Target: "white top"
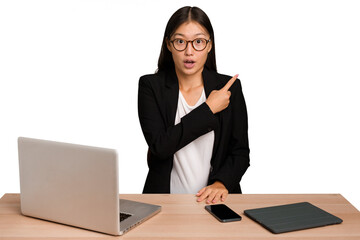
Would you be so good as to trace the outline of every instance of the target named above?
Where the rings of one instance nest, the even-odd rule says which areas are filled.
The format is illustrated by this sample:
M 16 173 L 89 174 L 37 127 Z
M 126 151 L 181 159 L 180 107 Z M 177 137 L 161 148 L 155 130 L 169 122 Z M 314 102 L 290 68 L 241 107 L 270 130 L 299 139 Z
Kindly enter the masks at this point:
M 208 178 L 210 170 L 210 160 L 211 160 L 214 142 L 214 130 L 199 137 L 179 150 L 174 154 L 173 165 L 170 184 L 170 193 L 189 194 L 196 194 L 199 190 L 207 185 Z M 179 91 L 178 105 L 175 120 L 175 124 L 178 124 L 181 120 L 181 118 L 206 101 L 206 96 L 203 88 L 202 94 L 197 103 L 193 106 L 188 105 L 180 90 Z

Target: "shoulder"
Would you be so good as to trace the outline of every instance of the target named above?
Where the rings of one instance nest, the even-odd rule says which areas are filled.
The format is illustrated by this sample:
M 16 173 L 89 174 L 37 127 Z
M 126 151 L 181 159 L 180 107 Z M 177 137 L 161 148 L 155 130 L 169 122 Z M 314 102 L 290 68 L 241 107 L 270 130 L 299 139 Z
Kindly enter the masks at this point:
M 221 87 L 225 86 L 225 85 L 233 76 L 223 74 L 219 73 L 217 73 L 218 78 L 221 83 Z M 230 88 L 229 90 L 232 92 L 236 92 L 241 91 L 241 82 L 239 78 L 233 83 L 233 84 Z
M 160 86 L 165 84 L 166 74 L 165 72 L 156 72 L 158 73 L 151 74 L 147 74 L 140 77 L 139 82 L 139 86 Z
M 158 73 L 151 74 L 147 74 L 140 77 L 139 82 L 149 82 L 158 81 L 162 79 L 163 77 L 164 79 L 164 73 L 162 72 L 156 72 Z

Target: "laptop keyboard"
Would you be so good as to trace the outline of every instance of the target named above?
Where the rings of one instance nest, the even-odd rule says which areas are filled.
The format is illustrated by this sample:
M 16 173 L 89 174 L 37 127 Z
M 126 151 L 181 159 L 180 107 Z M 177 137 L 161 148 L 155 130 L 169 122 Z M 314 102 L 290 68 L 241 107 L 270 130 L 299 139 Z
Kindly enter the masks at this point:
M 132 215 L 124 213 L 120 213 L 120 222 L 121 222 L 131 216 L 132 216 Z

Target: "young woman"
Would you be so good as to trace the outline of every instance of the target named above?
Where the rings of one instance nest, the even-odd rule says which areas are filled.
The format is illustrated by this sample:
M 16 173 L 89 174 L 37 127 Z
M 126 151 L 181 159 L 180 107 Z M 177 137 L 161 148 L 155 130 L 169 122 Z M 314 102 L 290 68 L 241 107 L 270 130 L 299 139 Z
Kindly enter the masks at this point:
M 232 78 L 228 76 L 217 73 L 215 54 L 215 42 L 213 29 L 209 19 L 203 11 L 196 7 L 183 7 L 175 12 L 170 19 L 166 27 L 156 74 L 142 76 L 139 81 L 138 104 L 138 113 L 142 130 L 149 148 L 147 158 L 149 170 L 143 193 L 195 193 L 199 202 L 204 200 L 208 203 L 215 203 L 219 201 L 225 201 L 228 193 L 242 193 L 239 183 L 249 164 L 249 156 L 247 114 L 244 98 L 242 93 L 240 81 L 236 81 L 237 75 Z

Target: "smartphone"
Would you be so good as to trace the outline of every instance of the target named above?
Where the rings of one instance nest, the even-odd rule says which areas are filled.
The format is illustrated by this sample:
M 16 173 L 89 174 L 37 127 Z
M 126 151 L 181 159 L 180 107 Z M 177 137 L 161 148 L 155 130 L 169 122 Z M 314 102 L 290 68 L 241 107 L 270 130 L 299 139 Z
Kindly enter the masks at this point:
M 214 205 L 207 205 L 206 204 L 205 209 L 217 219 L 221 222 L 225 222 L 240 221 L 242 218 L 235 212 L 227 206 L 224 204 L 218 204 Z

